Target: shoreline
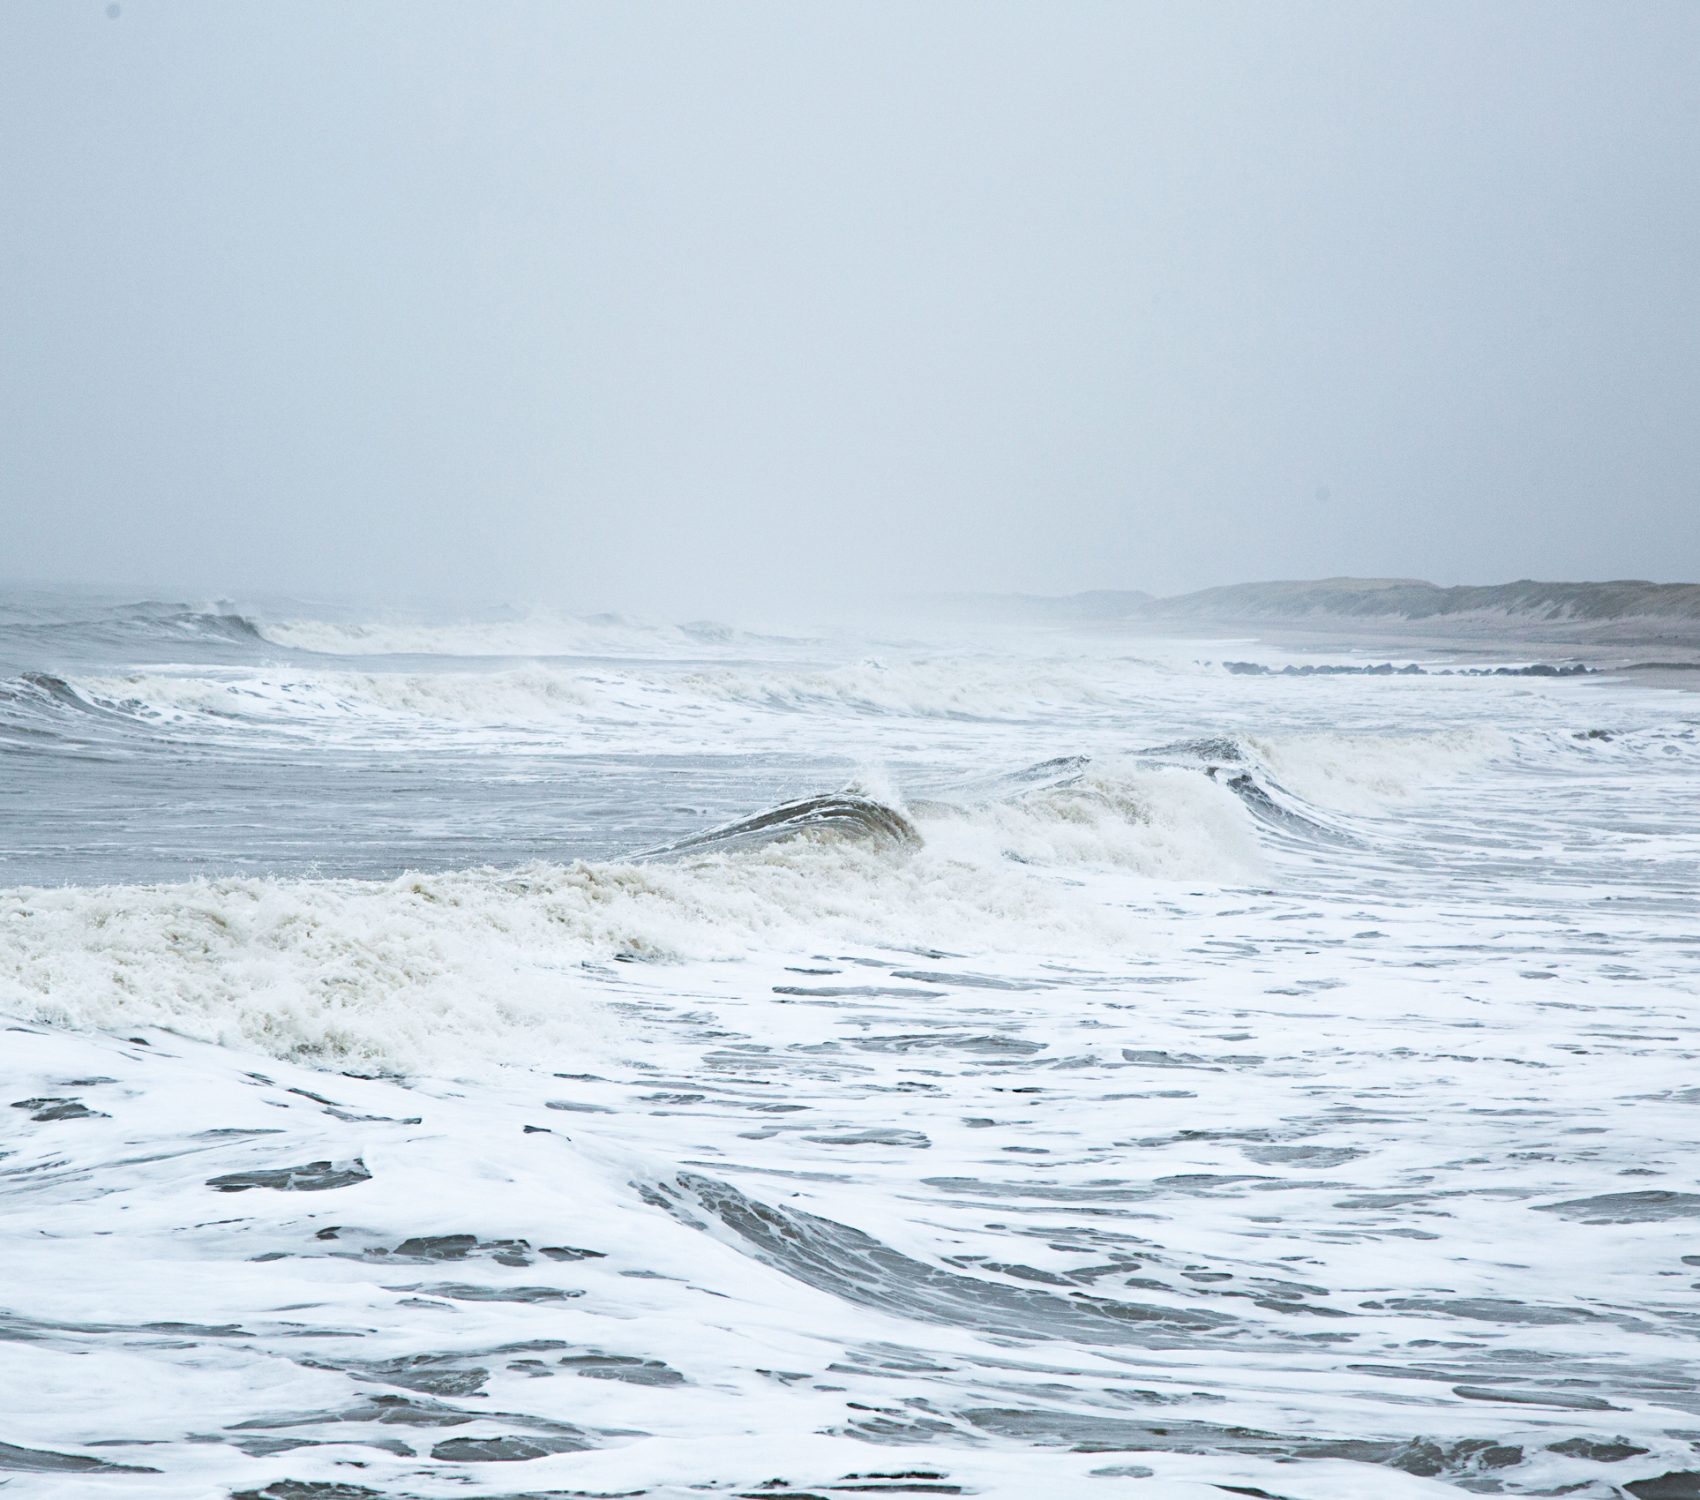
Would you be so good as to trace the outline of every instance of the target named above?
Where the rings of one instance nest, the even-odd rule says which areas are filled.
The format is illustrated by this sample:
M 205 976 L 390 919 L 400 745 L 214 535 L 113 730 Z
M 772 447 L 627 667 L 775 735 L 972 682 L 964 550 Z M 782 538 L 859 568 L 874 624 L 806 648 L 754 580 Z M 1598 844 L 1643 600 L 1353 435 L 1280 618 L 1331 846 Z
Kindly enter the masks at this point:
M 1599 635 L 1531 625 L 1491 632 L 1421 630 L 1413 621 L 1382 626 L 1359 617 L 1300 622 L 1235 620 L 1170 622 L 1124 620 L 1073 623 L 1070 628 L 1148 639 L 1219 642 L 1236 639 L 1289 651 L 1338 654 L 1344 652 L 1390 656 L 1420 654 L 1459 667 L 1484 667 L 1515 660 L 1561 667 L 1577 663 L 1590 669 L 1573 679 L 1582 682 L 1625 681 L 1689 692 L 1700 691 L 1700 633 L 1674 639 L 1668 635 L 1646 635 L 1607 639 Z

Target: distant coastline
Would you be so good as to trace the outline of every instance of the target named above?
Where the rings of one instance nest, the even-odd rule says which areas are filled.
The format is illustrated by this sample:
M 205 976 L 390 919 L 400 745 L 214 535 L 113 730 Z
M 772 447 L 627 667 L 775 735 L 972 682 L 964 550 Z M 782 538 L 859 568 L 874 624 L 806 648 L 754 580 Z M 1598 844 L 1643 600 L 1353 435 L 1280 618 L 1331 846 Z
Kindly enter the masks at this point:
M 953 611 L 1002 618 L 1190 631 L 1225 626 L 1255 628 L 1258 634 L 1366 637 L 1379 642 L 1439 640 L 1455 645 L 1534 641 L 1588 647 L 1700 648 L 1700 584 L 1618 580 L 1591 582 L 1518 581 L 1500 584 L 1445 587 L 1421 580 L 1340 577 L 1318 580 L 1243 583 L 1162 598 L 1137 590 L 1101 590 L 1064 596 L 961 594 L 935 601 Z

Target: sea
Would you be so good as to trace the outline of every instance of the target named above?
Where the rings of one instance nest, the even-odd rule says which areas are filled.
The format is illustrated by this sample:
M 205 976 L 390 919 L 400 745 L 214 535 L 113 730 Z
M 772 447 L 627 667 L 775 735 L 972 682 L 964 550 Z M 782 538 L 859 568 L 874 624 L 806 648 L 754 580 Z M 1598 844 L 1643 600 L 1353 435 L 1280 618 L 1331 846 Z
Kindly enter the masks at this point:
M 227 1500 L 958 1496 L 1352 1500 L 1473 1494 L 1700 1497 L 1700 698 L 1493 642 L 1413 651 L 948 615 L 810 628 L 512 609 L 468 611 L 167 599 L 11 587 L 0 595 L 0 1489 L 8 1498 Z

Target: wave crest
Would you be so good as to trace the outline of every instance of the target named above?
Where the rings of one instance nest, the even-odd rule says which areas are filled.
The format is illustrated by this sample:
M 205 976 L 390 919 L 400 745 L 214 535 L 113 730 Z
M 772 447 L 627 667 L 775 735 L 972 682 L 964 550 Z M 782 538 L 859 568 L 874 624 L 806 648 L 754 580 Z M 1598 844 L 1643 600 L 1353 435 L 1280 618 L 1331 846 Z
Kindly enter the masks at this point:
M 969 805 L 929 804 L 921 826 L 929 841 L 959 852 L 976 850 L 983 859 L 992 849 L 1005 858 L 1040 867 L 1091 867 L 1115 869 L 1145 878 L 1233 882 L 1258 878 L 1265 865 L 1251 820 L 1232 792 L 1187 767 L 1125 767 L 1085 768 L 1010 798 Z

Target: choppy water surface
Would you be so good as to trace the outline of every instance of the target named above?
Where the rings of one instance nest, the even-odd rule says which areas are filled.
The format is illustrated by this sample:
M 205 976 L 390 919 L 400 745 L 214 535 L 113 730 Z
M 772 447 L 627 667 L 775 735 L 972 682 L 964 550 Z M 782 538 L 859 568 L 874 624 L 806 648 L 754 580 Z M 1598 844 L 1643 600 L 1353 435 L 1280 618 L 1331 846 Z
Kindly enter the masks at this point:
M 10 1495 L 262 1496 L 270 1500 L 546 1495 L 1410 1496 L 1468 1491 L 1675 1500 L 1700 1494 L 1700 969 L 1700 699 L 1550 677 L 1296 672 L 1386 660 L 1059 634 L 823 640 L 523 616 L 456 627 L 16 596 L 0 612 L 0 1115 L 0 1479 Z

